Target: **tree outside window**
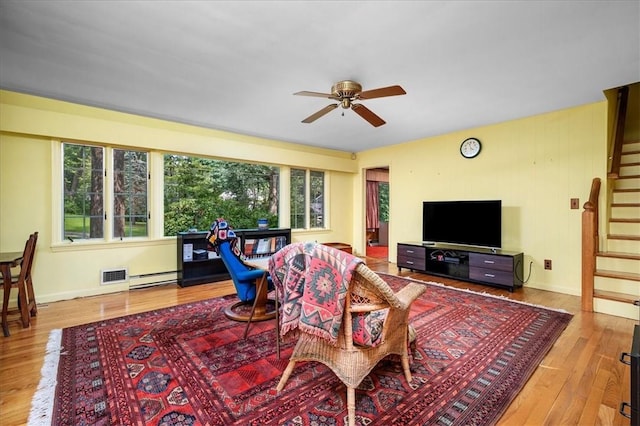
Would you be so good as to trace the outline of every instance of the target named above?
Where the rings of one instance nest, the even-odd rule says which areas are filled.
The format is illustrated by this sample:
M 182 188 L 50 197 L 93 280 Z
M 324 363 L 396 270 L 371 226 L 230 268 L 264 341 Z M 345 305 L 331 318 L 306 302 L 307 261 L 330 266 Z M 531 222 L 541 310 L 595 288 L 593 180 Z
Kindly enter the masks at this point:
M 325 196 L 324 192 L 325 184 L 323 171 L 313 171 L 301 169 L 291 169 L 290 174 L 290 219 L 291 227 L 295 229 L 316 228 L 323 228 L 326 226 L 325 217 Z
M 306 227 L 305 216 L 307 201 L 305 196 L 306 192 L 306 170 L 296 169 L 291 169 L 290 174 L 290 224 L 292 229 L 303 229 Z
M 63 143 L 63 209 L 64 213 L 63 224 L 63 238 L 72 240 L 79 239 L 91 239 L 104 238 L 104 148 L 93 146 Z
M 318 171 L 310 171 L 310 195 L 311 199 L 310 208 L 310 228 L 325 228 L 325 222 L 324 183 L 324 172 Z
M 266 218 L 269 227 L 278 227 L 279 223 L 278 215 L 279 177 L 280 172 L 278 167 L 237 162 L 223 161 L 196 157 L 168 154 L 164 158 L 164 236 L 172 236 L 190 229 L 208 230 L 211 223 L 218 217 L 224 217 L 234 229 L 256 228 L 258 219 Z
M 378 190 L 379 204 L 378 209 L 380 222 L 384 222 L 389 223 L 389 182 L 379 182 Z
M 113 224 L 113 237 L 121 239 L 127 237 L 143 237 L 148 236 L 147 221 L 148 217 L 147 200 L 148 164 L 146 152 L 134 151 L 129 151 L 113 149 L 113 191 L 114 201 Z

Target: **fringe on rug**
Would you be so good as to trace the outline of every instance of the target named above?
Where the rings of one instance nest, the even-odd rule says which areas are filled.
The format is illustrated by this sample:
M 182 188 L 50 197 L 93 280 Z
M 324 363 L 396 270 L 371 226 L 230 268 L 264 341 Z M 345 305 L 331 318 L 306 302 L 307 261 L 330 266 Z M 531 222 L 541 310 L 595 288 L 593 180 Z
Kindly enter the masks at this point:
M 545 309 L 551 311 L 573 315 L 572 313 L 565 310 L 561 308 L 554 308 L 546 306 L 523 301 L 515 300 L 503 295 L 497 295 L 489 293 L 476 291 L 466 288 L 467 289 L 447 286 L 441 283 L 434 282 L 430 281 L 424 281 L 427 283 L 433 285 L 446 287 L 450 289 L 484 296 L 499 299 L 505 301 L 528 306 L 536 308 Z
M 46 349 L 45 357 L 43 366 L 41 370 L 41 379 L 32 400 L 28 422 L 28 426 L 49 426 L 51 423 L 53 404 L 57 382 L 57 376 L 59 359 L 61 354 L 61 345 L 62 329 L 53 329 L 50 333 Z
M 573 315 L 572 313 L 560 308 L 553 308 L 542 305 L 535 304 L 527 302 L 516 300 L 510 298 L 502 295 L 497 295 L 489 293 L 475 291 L 468 288 L 459 288 L 446 285 L 442 283 L 431 281 L 424 281 L 407 277 L 399 277 L 405 279 L 419 283 L 426 284 L 441 287 L 445 287 L 451 290 L 470 293 L 503 300 L 509 302 L 530 306 L 536 308 L 544 309 L 557 312 L 566 314 Z M 380 275 L 384 275 L 384 273 L 377 273 Z M 389 274 L 385 274 L 390 276 L 395 276 L 390 274 Z

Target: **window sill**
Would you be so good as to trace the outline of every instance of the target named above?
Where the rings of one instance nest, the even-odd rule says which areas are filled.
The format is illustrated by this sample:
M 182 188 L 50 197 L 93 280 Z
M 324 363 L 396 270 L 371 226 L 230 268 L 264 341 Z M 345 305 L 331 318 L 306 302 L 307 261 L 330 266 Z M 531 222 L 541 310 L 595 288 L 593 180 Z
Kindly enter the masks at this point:
M 67 252 L 85 250 L 93 250 L 116 249 L 122 248 L 154 246 L 175 244 L 177 238 L 173 237 L 161 237 L 163 238 L 149 239 L 130 239 L 106 241 L 102 240 L 98 241 L 92 241 L 76 240 L 72 242 L 68 240 L 51 245 L 51 252 Z

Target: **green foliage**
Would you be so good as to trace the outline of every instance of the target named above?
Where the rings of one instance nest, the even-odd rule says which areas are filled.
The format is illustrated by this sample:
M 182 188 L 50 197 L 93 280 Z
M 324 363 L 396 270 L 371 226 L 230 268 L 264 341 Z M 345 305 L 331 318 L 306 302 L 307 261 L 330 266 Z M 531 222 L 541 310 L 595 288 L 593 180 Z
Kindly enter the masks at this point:
M 205 231 L 216 218 L 224 217 L 234 229 L 248 228 L 256 228 L 258 218 L 267 218 L 270 228 L 278 225 L 277 205 L 279 169 L 275 167 L 173 155 L 165 155 L 165 228 L 164 232 L 167 237 L 194 228 Z
M 389 222 L 389 186 L 388 182 L 380 182 L 379 185 L 379 220 L 382 222 Z

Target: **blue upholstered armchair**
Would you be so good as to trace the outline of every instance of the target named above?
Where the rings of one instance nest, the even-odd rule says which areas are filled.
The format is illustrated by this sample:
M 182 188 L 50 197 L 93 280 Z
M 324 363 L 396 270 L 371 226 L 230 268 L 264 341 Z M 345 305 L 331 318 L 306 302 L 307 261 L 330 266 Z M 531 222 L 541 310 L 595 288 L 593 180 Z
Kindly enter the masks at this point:
M 227 317 L 233 320 L 250 322 L 270 319 L 275 317 L 275 309 L 268 309 L 267 292 L 274 287 L 267 271 L 251 268 L 243 262 L 243 256 L 237 244 L 237 237 L 235 233 L 223 218 L 218 218 L 211 226 L 207 239 L 212 249 L 220 256 L 232 278 L 239 300 L 226 308 L 224 312 Z
M 230 241 L 224 241 L 220 243 L 219 254 L 232 278 L 239 299 L 243 302 L 253 302 L 256 296 L 256 282 L 263 277 L 264 271 L 256 269 L 251 269 L 240 260 L 233 252 Z M 271 287 L 271 278 L 267 276 L 269 283 L 269 287 Z

